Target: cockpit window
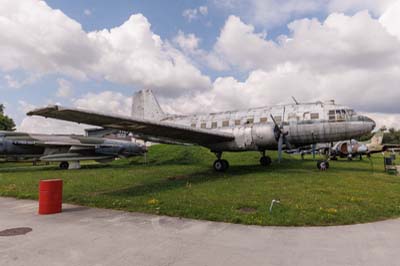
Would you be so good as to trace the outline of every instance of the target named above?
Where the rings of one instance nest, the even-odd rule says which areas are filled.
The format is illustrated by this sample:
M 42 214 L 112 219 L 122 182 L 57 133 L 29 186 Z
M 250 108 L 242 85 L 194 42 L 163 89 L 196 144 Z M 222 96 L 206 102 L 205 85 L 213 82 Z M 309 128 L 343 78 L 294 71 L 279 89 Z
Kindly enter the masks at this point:
M 336 110 L 336 120 L 341 121 L 346 120 L 346 114 L 345 110 L 341 109 L 343 110 Z
M 346 111 L 348 116 L 352 116 L 356 115 L 356 112 L 352 109 L 347 109 Z
M 347 117 L 354 115 L 354 111 L 350 109 L 337 109 L 335 110 L 329 110 L 328 117 L 329 115 L 329 121 L 344 121 L 348 118 Z

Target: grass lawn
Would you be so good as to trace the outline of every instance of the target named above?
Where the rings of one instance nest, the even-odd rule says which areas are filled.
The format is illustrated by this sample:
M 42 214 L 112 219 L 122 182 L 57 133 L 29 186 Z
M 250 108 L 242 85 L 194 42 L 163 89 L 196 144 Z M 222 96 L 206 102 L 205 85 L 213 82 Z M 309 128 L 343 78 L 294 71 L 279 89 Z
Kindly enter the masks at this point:
M 131 160 L 118 160 L 108 165 L 92 164 L 83 165 L 83 169 L 65 171 L 59 170 L 56 165 L 32 167 L 28 164 L 0 163 L 0 196 L 34 199 L 38 199 L 38 184 L 40 179 L 59 178 L 64 179 L 64 202 L 72 203 L 88 206 L 159 214 L 199 219 L 247 224 L 296 226 L 311 225 L 333 225 L 369 222 L 400 216 L 400 177 L 386 174 L 383 170 L 383 161 L 380 155 L 368 160 L 350 162 L 346 160 L 332 161 L 330 171 L 322 172 L 316 168 L 316 162 L 309 157 L 303 161 L 297 156 L 285 155 L 285 159 L 281 164 L 275 163 L 267 169 L 258 165 L 259 153 L 255 152 L 235 153 L 225 153 L 223 157 L 229 161 L 231 166 L 226 173 L 215 173 L 211 166 L 216 157 L 205 148 L 188 146 L 156 145 L 150 148 L 147 165 L 142 157 Z M 271 199 L 280 199 L 281 203 L 274 206 L 272 213 L 268 213 Z M 272 159 L 276 160 L 276 153 L 271 153 Z

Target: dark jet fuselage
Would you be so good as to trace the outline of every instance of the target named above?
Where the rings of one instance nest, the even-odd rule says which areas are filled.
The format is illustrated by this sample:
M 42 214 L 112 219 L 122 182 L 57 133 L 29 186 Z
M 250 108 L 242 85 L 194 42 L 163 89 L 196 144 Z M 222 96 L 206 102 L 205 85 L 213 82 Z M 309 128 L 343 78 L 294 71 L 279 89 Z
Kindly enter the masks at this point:
M 119 157 L 130 157 L 142 155 L 147 151 L 144 146 L 124 140 L 118 140 L 95 137 L 89 137 L 77 135 L 60 135 L 32 134 L 17 132 L 0 131 L 0 154 L 5 160 L 10 161 L 36 160 L 65 162 L 86 160 L 109 161 Z

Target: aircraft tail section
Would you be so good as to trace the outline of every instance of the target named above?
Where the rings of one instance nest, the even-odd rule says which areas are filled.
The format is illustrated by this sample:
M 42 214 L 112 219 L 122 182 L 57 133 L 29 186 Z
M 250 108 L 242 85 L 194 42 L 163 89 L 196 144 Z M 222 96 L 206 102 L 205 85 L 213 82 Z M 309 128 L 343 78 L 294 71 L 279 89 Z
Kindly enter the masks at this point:
M 144 89 L 134 93 L 132 100 L 132 111 L 131 116 L 135 118 L 145 119 L 152 120 L 156 120 L 158 121 L 162 119 L 166 116 L 152 92 L 152 91 L 148 89 Z
M 370 144 L 375 145 L 382 145 L 384 133 L 384 132 L 380 130 L 376 132 L 373 136 L 370 141 Z

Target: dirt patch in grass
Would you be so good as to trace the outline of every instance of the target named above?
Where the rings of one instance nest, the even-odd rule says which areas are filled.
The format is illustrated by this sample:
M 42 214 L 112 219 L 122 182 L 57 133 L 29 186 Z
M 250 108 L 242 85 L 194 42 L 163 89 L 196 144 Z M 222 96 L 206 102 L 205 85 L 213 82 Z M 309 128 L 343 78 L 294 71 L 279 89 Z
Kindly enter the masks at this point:
M 181 180 L 186 179 L 189 177 L 184 175 L 180 175 L 178 176 L 172 176 L 167 178 L 167 180 L 172 181 L 177 180 Z
M 243 213 L 254 213 L 258 210 L 256 208 L 252 207 L 241 207 L 237 209 L 239 210 L 237 211 L 239 211 Z

